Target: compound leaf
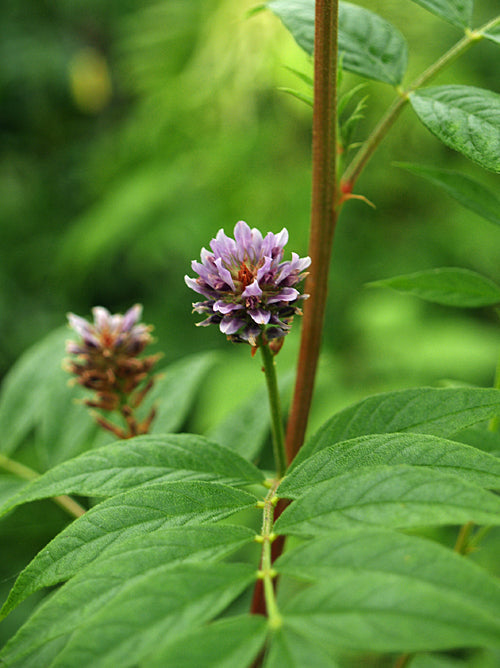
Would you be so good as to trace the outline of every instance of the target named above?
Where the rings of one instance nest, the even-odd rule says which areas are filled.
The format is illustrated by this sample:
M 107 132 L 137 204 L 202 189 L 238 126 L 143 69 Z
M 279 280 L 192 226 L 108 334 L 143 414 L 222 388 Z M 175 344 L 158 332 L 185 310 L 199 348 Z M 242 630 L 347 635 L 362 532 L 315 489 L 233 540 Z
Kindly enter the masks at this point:
M 500 287 L 488 278 L 470 270 L 459 268 L 437 268 L 437 269 L 422 271 L 372 282 L 367 285 L 374 287 L 388 287 L 398 291 L 416 296 L 427 301 L 449 306 L 468 308 L 500 305 Z
M 223 483 L 240 485 L 263 482 L 264 474 L 252 464 L 230 449 L 211 442 L 203 437 L 189 434 L 170 434 L 161 436 L 142 436 L 113 443 L 85 453 L 74 459 L 59 465 L 33 481 L 0 509 L 0 515 L 25 502 L 66 494 L 76 494 L 84 496 L 112 496 L 140 485 L 185 480 L 216 480 Z
M 500 461 L 495 457 L 467 445 L 429 435 L 419 434 L 394 433 L 364 436 L 332 445 L 321 450 L 295 468 L 283 481 L 278 489 L 278 494 L 291 498 L 296 498 L 319 483 L 346 472 L 382 464 L 405 464 L 430 468 L 445 473 L 451 473 L 465 480 L 490 489 L 500 489 Z
M 500 412 L 500 391 L 496 389 L 472 388 L 417 388 L 385 393 L 369 397 L 337 413 L 325 423 L 305 444 L 294 461 L 293 467 L 314 453 L 337 442 L 364 435 L 400 432 L 410 432 L 431 434 L 442 437 L 447 437 L 465 428 L 494 416 Z
M 303 536 L 312 536 L 339 528 L 355 526 L 359 524 L 374 524 L 392 528 L 407 528 L 424 526 L 462 524 L 472 521 L 478 524 L 500 525 L 500 498 L 493 494 L 454 476 L 427 468 L 404 465 L 394 465 L 357 469 L 317 484 L 287 507 L 276 523 L 275 532 Z
M 457 85 L 430 87 L 410 94 L 410 101 L 417 115 L 425 126 L 446 145 L 464 155 L 484 168 L 496 172 L 500 172 L 500 95 L 491 91 L 469 86 Z

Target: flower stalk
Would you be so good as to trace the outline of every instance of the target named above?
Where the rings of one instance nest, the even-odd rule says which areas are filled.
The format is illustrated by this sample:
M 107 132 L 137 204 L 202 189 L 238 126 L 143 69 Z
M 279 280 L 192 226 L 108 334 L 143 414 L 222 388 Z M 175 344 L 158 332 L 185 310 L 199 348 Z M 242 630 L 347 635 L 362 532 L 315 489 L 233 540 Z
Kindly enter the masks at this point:
M 275 363 L 275 357 L 268 344 L 264 343 L 260 346 L 263 363 L 263 368 L 266 378 L 270 407 L 273 449 L 275 465 L 277 473 L 277 477 L 281 478 L 284 474 L 286 469 L 286 460 L 284 444 L 284 431 L 282 419 L 281 404 L 277 381 Z

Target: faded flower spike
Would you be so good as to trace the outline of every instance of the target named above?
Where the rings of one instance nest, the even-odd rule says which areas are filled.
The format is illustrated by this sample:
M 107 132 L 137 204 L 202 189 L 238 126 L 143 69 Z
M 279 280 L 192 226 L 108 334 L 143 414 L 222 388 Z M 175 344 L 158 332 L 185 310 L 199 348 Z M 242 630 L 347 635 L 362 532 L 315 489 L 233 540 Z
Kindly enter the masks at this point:
M 68 314 L 69 325 L 81 338 L 79 342 L 67 341 L 66 351 L 77 358 L 68 360 L 67 370 L 76 375 L 76 382 L 85 387 L 96 392 L 96 398 L 92 400 L 85 400 L 86 405 L 106 411 L 117 411 L 125 421 L 126 429 L 109 422 L 100 415 L 96 415 L 96 421 L 103 427 L 121 438 L 126 438 L 147 432 L 154 416 L 154 410 L 141 422 L 137 422 L 134 412 L 153 385 L 154 379 L 147 377 L 161 355 L 154 355 L 139 359 L 138 356 L 152 340 L 151 333 L 152 327 L 138 323 L 142 314 L 142 305 L 135 305 L 124 314 L 111 315 L 105 307 L 96 307 L 92 309 L 94 320 L 93 324 L 72 313 Z
M 259 345 L 258 337 L 264 333 L 266 340 L 280 339 L 288 333 L 294 314 L 302 314 L 296 303 L 305 298 L 295 287 L 306 275 L 304 271 L 310 264 L 310 257 L 301 258 L 293 252 L 291 261 L 282 261 L 285 245 L 288 240 L 288 232 L 285 227 L 277 236 L 270 232 L 263 238 L 261 232 L 255 228 L 251 229 L 244 221 L 239 221 L 234 228 L 234 239 L 227 236 L 221 228 L 210 244 L 211 252 L 203 248 L 201 252 L 201 263 L 193 260 L 191 269 L 198 274 L 197 278 L 184 277 L 187 285 L 208 299 L 192 304 L 195 312 L 209 316 L 198 325 L 218 324 L 221 331 L 232 341 L 247 341 L 254 347 Z

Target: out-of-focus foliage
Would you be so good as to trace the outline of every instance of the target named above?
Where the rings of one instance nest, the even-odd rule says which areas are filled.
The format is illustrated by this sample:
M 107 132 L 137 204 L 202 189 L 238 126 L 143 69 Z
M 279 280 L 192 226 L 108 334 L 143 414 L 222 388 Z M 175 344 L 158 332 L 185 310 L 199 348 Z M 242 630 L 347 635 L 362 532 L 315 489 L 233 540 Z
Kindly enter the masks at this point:
M 214 371 L 194 425 L 201 430 L 211 427 L 230 407 L 249 396 L 262 380 L 244 349 L 228 346 L 219 332 L 196 329 L 190 311 L 191 296 L 182 281 L 191 261 L 220 227 L 231 230 L 238 218 L 275 233 L 287 225 L 293 249 L 304 255 L 307 247 L 310 188 L 310 108 L 277 89 L 302 85 L 285 66 L 310 74 L 312 65 L 270 11 L 246 17 L 255 2 L 224 0 L 84 0 L 5 0 L 0 7 L 0 116 L 2 151 L 0 162 L 0 372 L 4 373 L 23 350 L 51 329 L 63 323 L 67 309 L 85 315 L 97 303 L 119 312 L 138 300 L 144 304 L 147 322 L 155 322 L 158 345 L 169 362 L 202 349 L 221 347 L 232 362 Z M 500 260 L 498 230 L 414 176 L 390 165 L 392 161 L 413 161 L 477 175 L 474 166 L 432 139 L 407 109 L 356 187 L 378 206 L 374 212 L 358 201 L 346 207 L 337 232 L 325 336 L 325 352 L 313 424 L 337 407 L 368 392 L 453 377 L 479 384 L 491 383 L 497 343 L 492 315 L 486 310 L 468 314 L 363 287 L 366 282 L 438 266 L 463 266 L 497 279 Z M 369 0 L 357 3 L 388 17 L 408 39 L 411 54 L 406 82 L 461 36 L 459 30 L 438 20 L 413 2 Z M 495 44 L 481 43 L 445 73 L 443 81 L 495 89 Z M 366 88 L 369 106 L 353 140 L 364 138 L 394 94 L 388 85 L 373 82 Z M 295 330 L 280 356 L 280 368 L 293 367 L 298 334 Z M 473 26 L 492 15 L 494 0 L 476 2 Z M 355 75 L 344 74 L 344 90 L 360 82 Z M 481 175 L 494 190 L 495 176 Z

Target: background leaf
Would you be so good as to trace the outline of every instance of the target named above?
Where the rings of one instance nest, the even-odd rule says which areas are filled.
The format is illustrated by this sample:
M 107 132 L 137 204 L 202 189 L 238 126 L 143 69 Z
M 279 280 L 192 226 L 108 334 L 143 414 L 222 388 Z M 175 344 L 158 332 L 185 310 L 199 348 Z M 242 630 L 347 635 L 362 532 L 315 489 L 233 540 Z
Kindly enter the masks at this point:
M 0 510 L 0 515 L 25 502 L 65 494 L 76 494 L 82 496 L 112 496 L 140 485 L 185 480 L 217 480 L 223 483 L 240 485 L 263 482 L 265 475 L 249 462 L 227 448 L 211 442 L 203 437 L 189 434 L 171 434 L 162 436 L 141 436 L 111 444 L 89 452 L 56 467 L 33 481 L 16 497 L 10 499 Z
M 412 0 L 416 3 L 448 22 L 459 27 L 466 27 L 470 25 L 473 9 L 473 0 Z
M 457 171 L 449 170 L 403 162 L 396 162 L 395 165 L 424 178 L 445 190 L 448 194 L 465 207 L 496 225 L 500 225 L 500 199 L 496 193 L 488 189 L 481 183 Z
M 307 631 L 299 628 L 291 628 L 285 624 L 272 635 L 270 647 L 264 664 L 265 668 L 302 668 L 305 666 L 314 666 L 314 668 L 338 668 L 339 665 L 316 640 L 308 637 Z
M 406 70 L 407 62 L 407 45 L 401 33 L 387 21 L 371 11 L 347 2 L 340 2 L 339 7 L 339 21 L 338 50 L 342 57 L 342 68 L 368 78 L 395 85 L 400 83 Z M 314 25 L 315 5 L 314 0 L 273 0 L 266 5 L 279 17 L 301 47 L 309 54 L 313 53 L 314 39 Z
M 150 433 L 155 434 L 174 432 L 180 429 L 186 420 L 194 400 L 206 375 L 217 360 L 217 355 L 212 352 L 206 352 L 188 356 L 160 370 L 160 378 L 156 380 L 155 384 L 148 397 L 146 406 L 155 405 L 157 409 L 157 413 L 153 422 Z
M 441 472 L 453 474 L 466 480 L 490 489 L 500 489 L 500 461 L 496 458 L 466 445 L 428 435 L 396 433 L 366 436 L 335 444 L 318 452 L 298 466 L 284 478 L 277 491 L 278 495 L 284 495 L 288 498 L 296 498 L 316 484 L 345 472 L 382 464 L 405 464 L 428 467 Z
M 419 388 L 385 393 L 369 397 L 337 413 L 324 424 L 305 444 L 292 464 L 292 468 L 314 453 L 337 442 L 354 438 L 362 435 L 401 432 L 425 433 L 443 437 L 447 437 L 465 428 L 494 416 L 500 412 L 500 391 L 494 389 L 460 388 Z
M 275 532 L 303 536 L 317 535 L 334 529 L 354 526 L 359 523 L 376 524 L 393 528 L 404 528 L 453 524 L 462 524 L 472 521 L 478 524 L 500 525 L 500 499 L 493 494 L 453 476 L 429 469 L 402 465 L 376 466 L 369 469 L 361 469 L 348 472 L 316 485 L 286 508 L 275 524 Z
M 65 341 L 68 337 L 68 329 L 64 327 L 56 330 L 24 353 L 4 379 L 0 396 L 0 451 L 7 455 L 13 454 L 25 437 L 38 421 L 45 401 L 44 390 L 46 386 L 46 379 L 51 377 L 54 368 L 60 367 L 64 356 L 64 347 Z
M 165 528 L 211 523 L 230 516 L 243 509 L 255 507 L 256 497 L 247 493 L 218 483 L 189 481 L 185 482 L 164 483 L 131 490 L 115 496 L 95 506 L 56 536 L 46 547 L 41 550 L 23 572 L 20 578 L 24 583 L 35 582 L 37 588 L 66 580 L 104 553 L 112 545 L 114 550 L 120 542 L 135 536 L 145 537 L 152 531 Z
M 388 287 L 404 293 L 408 293 L 428 301 L 445 305 L 466 308 L 500 305 L 500 287 L 488 278 L 470 270 L 459 268 L 438 268 L 371 282 L 367 285 L 374 287 Z
M 421 121 L 433 134 L 449 147 L 461 153 L 486 169 L 500 173 L 500 95 L 494 92 L 470 86 L 455 85 L 426 88 L 410 94 L 410 102 Z

